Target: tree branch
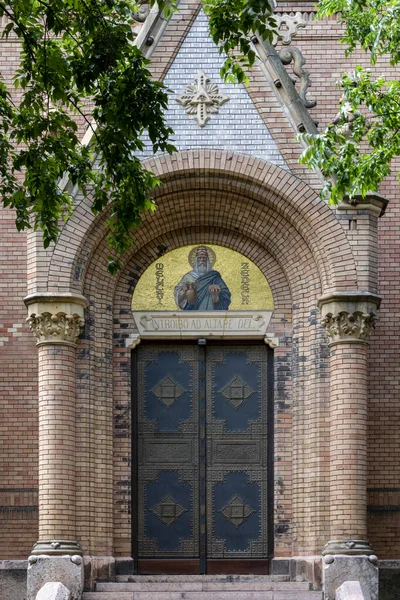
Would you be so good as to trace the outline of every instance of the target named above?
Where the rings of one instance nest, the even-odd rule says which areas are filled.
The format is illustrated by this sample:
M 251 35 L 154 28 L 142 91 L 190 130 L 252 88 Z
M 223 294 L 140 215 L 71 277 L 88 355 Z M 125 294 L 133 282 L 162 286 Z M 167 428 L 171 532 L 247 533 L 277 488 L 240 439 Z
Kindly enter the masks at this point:
M 82 50 L 83 50 L 82 46 L 77 38 L 73 35 L 68 27 L 60 20 L 55 12 L 52 7 L 42 0 L 37 0 L 41 5 L 45 7 L 51 11 L 55 19 L 59 24 L 61 28 L 65 30 L 68 34 Z
M 9 17 L 11 21 L 15 23 L 21 30 L 23 36 L 29 53 L 33 62 L 36 63 L 35 55 L 34 54 L 29 40 L 27 36 L 27 33 L 25 27 L 21 25 L 13 13 L 10 12 L 5 5 L 1 2 L 0 1 L 0 6 L 5 14 Z

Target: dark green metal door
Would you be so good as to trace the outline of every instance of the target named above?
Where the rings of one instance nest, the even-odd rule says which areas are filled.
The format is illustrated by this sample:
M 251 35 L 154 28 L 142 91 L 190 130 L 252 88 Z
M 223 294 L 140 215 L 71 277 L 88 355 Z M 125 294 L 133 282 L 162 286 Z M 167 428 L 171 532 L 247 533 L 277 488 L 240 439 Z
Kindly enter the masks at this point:
M 236 572 L 240 571 L 265 572 L 270 549 L 268 545 L 269 515 L 268 487 L 271 474 L 268 468 L 268 352 L 266 346 L 233 346 L 157 345 L 139 346 L 137 354 L 137 419 L 136 502 L 135 553 L 139 572 L 197 573 L 202 572 Z

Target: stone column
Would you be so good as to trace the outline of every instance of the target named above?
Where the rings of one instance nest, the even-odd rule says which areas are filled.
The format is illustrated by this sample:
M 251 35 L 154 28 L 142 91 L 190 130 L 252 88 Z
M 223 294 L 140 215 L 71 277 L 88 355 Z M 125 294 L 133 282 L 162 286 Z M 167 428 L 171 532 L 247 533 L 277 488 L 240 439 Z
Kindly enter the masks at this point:
M 354 293 L 340 293 L 319 298 L 319 307 L 331 350 L 330 369 L 330 384 L 331 388 L 330 403 L 330 515 L 331 538 L 335 541 L 330 541 L 325 549 L 330 554 L 340 551 L 351 553 L 372 553 L 367 540 L 367 454 L 368 340 L 375 323 L 380 297 L 373 294 L 356 292 Z
M 27 321 L 37 340 L 39 361 L 39 540 L 32 550 L 32 555 L 81 555 L 82 551 L 76 540 L 75 517 L 75 356 L 78 337 L 84 324 L 84 308 L 88 305 L 84 297 L 65 294 L 56 296 L 51 294 L 37 295 L 25 297 L 29 315 Z
M 377 585 L 375 558 L 367 538 L 367 425 L 368 393 L 368 340 L 375 323 L 380 297 L 373 294 L 356 292 L 352 293 L 340 293 L 320 298 L 319 305 L 331 350 L 330 367 L 330 539 L 323 550 L 325 591 L 326 600 L 333 599 L 338 586 L 346 580 L 360 580 L 361 566 L 366 568 Z M 377 591 L 371 594 L 371 598 L 377 598 Z M 357 561 L 351 559 L 357 556 Z

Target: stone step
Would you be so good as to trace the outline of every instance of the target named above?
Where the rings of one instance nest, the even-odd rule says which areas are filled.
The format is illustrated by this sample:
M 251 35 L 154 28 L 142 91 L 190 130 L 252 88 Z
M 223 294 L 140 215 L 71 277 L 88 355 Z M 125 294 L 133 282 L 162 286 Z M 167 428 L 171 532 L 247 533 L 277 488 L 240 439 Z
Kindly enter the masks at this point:
M 288 590 L 271 591 L 247 592 L 240 591 L 236 592 L 231 590 L 224 592 L 155 592 L 124 592 L 120 591 L 96 592 L 85 592 L 83 595 L 83 600 L 322 600 L 322 592 L 316 592 L 286 589 Z
M 246 591 L 250 592 L 257 591 L 284 591 L 288 589 L 292 590 L 309 591 L 310 587 L 309 582 L 281 582 L 266 580 L 268 581 L 237 581 L 233 582 L 227 581 L 188 581 L 185 579 L 184 581 L 170 582 L 137 582 L 115 583 L 97 583 L 96 587 L 96 591 L 101 592 L 142 592 L 150 591 L 155 592 L 181 592 L 234 591 Z
M 264 575 L 244 574 L 240 575 L 226 574 L 217 574 L 213 575 L 117 575 L 116 580 L 119 583 L 136 582 L 140 583 L 153 582 L 161 582 L 165 583 L 176 582 L 232 582 L 251 581 L 255 582 L 259 581 L 263 582 L 265 581 L 284 582 L 289 581 L 289 577 L 285 575 Z

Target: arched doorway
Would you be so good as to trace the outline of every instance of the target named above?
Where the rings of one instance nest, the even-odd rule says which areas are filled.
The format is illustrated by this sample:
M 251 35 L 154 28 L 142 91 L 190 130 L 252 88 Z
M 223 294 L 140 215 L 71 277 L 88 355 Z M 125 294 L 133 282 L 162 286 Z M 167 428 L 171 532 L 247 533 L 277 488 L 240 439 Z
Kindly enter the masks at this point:
M 81 340 L 77 365 L 76 394 L 79 410 L 77 438 L 80 449 L 76 474 L 77 502 L 76 530 L 86 553 L 103 556 L 132 557 L 132 490 L 131 467 L 134 457 L 130 394 L 137 381 L 131 370 L 131 341 L 139 333 L 131 311 L 132 294 L 142 274 L 148 266 L 171 250 L 190 244 L 216 244 L 234 249 L 253 261 L 268 278 L 273 292 L 275 306 L 270 329 L 281 341 L 274 353 L 275 482 L 274 503 L 275 530 L 274 535 L 275 557 L 316 554 L 326 541 L 329 512 L 329 496 L 325 491 L 330 466 L 326 456 L 329 407 L 329 376 L 326 338 L 317 316 L 317 302 L 320 294 L 355 288 L 355 266 L 348 240 L 330 208 L 324 204 L 310 188 L 282 169 L 242 155 L 206 151 L 182 153 L 171 157 L 159 157 L 148 163 L 163 181 L 156 193 L 157 213 L 146 216 L 135 237 L 136 245 L 126 256 L 116 279 L 107 273 L 107 237 L 100 226 L 107 218 L 107 212 L 96 218 L 91 214 L 89 205 L 83 201 L 78 207 L 76 218 L 87 225 L 85 230 L 76 226 L 75 217 L 66 225 L 52 256 L 47 275 L 50 287 L 60 293 L 66 290 L 82 293 L 88 300 L 87 329 Z M 337 268 L 338 260 L 347 262 L 346 272 Z M 63 239 L 73 235 L 74 244 L 63 245 Z
M 135 439 L 132 497 L 133 501 L 133 554 L 138 573 L 267 573 L 272 550 L 273 480 L 273 365 L 272 350 L 264 342 L 273 307 L 272 293 L 265 276 L 256 265 L 242 254 L 222 246 L 201 244 L 178 248 L 167 253 L 152 263 L 145 271 L 135 287 L 132 304 L 134 317 L 143 340 L 133 354 L 133 428 Z M 191 270 L 187 272 L 187 259 Z

